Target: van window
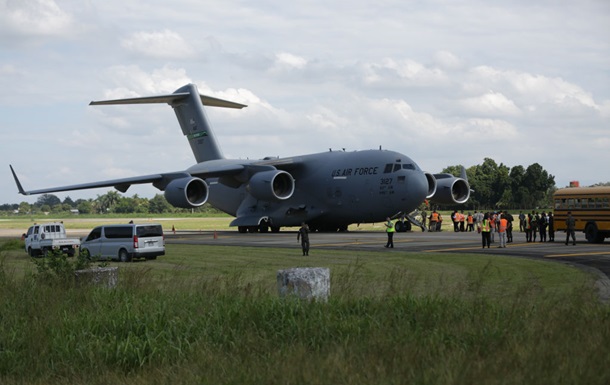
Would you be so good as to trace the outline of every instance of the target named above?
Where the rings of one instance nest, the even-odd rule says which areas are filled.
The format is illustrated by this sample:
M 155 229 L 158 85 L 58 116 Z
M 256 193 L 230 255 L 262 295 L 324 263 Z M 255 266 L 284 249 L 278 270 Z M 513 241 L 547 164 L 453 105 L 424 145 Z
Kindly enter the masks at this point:
M 101 236 L 101 228 L 99 227 L 93 229 L 87 238 L 86 241 L 91 241 L 97 239 L 99 239 Z
M 119 226 L 117 227 L 105 227 L 104 231 L 105 233 L 105 237 L 109 239 L 127 238 L 131 238 L 133 234 L 132 227 L 130 226 Z
M 162 226 L 158 225 L 146 225 L 144 226 L 138 226 L 136 230 L 137 236 L 141 238 L 148 237 L 156 237 L 163 236 L 163 233 Z

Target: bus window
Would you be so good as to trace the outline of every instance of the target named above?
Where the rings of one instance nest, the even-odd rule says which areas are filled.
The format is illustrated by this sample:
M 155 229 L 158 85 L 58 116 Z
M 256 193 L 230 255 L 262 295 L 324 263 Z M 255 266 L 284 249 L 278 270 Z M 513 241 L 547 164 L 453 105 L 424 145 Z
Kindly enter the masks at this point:
M 567 201 L 567 208 L 569 209 L 573 209 L 574 207 L 574 200 L 573 198 L 569 198 Z
M 561 201 L 560 199 L 556 199 L 555 202 L 555 206 L 554 204 L 555 210 L 562 208 L 561 207 Z
M 587 209 L 588 207 L 588 198 L 582 198 L 581 201 L 581 206 L 583 209 Z
M 609 205 L 608 198 L 603 198 L 603 202 L 602 206 L 604 209 L 608 209 L 609 207 Z

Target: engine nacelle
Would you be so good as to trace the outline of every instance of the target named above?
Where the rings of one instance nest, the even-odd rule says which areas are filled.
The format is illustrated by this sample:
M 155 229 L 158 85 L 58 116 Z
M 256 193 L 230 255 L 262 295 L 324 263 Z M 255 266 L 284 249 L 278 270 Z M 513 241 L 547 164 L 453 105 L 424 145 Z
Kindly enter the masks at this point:
M 174 179 L 166 186 L 164 195 L 166 199 L 172 206 L 180 208 L 194 208 L 202 206 L 208 200 L 209 189 L 207 183 L 202 179 L 194 177 L 184 177 L 186 178 Z
M 295 188 L 295 182 L 293 178 L 288 172 L 279 170 L 270 170 L 256 173 L 250 178 L 247 187 L 250 194 L 257 199 L 265 201 L 280 201 L 288 199 L 293 195 Z
M 450 174 L 434 174 L 434 178 L 436 179 L 436 191 L 430 200 L 436 203 L 443 204 L 460 204 L 464 203 L 469 199 L 470 193 L 470 187 L 468 181 L 462 178 L 456 177 Z
M 428 184 L 428 191 L 426 197 L 428 199 L 432 198 L 435 194 L 437 189 L 437 183 L 436 179 L 433 174 L 432 174 L 428 172 L 423 173 L 425 174 Z

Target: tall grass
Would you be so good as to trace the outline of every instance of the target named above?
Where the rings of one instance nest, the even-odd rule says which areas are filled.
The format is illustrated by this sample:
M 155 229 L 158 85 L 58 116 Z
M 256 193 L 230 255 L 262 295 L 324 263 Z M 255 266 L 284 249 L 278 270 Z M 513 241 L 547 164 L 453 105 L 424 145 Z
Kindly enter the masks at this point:
M 331 298 L 327 303 L 281 300 L 264 282 L 248 280 L 240 271 L 216 276 L 169 276 L 163 281 L 154 279 L 150 266 L 121 269 L 119 286 L 115 289 L 50 284 L 33 273 L 18 278 L 0 266 L 0 384 L 106 384 L 110 383 L 153 384 L 233 383 L 246 384 L 329 384 L 392 384 L 397 383 L 446 384 L 564 383 L 605 384 L 610 382 L 607 366 L 610 355 L 610 307 L 600 304 L 591 289 L 580 286 L 561 294 L 543 292 L 530 280 L 506 289 L 511 293 L 500 298 L 486 290 L 491 268 L 488 264 L 473 272 L 449 293 L 419 293 L 413 282 L 423 279 L 402 268 L 392 269 L 377 281 L 386 282 L 375 291 L 364 290 L 361 285 L 369 283 L 366 263 L 357 259 L 333 277 Z

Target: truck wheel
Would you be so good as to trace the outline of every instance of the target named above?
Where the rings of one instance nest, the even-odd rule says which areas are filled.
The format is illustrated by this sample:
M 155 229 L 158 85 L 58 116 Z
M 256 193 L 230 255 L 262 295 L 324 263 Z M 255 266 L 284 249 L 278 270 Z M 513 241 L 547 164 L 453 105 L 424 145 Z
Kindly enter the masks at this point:
M 128 250 L 122 249 L 119 251 L 118 258 L 119 256 L 119 261 L 124 262 L 131 262 L 131 257 L 127 251 Z
M 31 257 L 35 257 L 36 255 L 36 254 L 32 248 L 30 246 L 27 251 L 28 255 Z

